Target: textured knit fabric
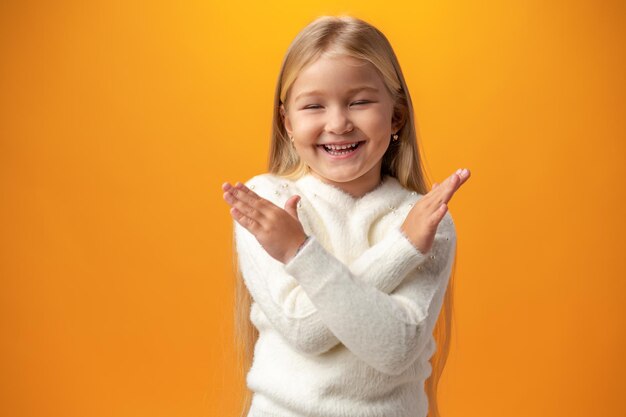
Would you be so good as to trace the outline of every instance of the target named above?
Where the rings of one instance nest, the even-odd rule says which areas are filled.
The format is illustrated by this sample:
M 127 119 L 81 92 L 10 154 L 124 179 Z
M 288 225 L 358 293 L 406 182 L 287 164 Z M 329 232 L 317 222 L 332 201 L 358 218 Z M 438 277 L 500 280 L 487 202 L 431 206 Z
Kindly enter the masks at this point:
M 429 408 L 423 382 L 432 372 L 429 360 L 437 348 L 432 333 L 441 309 L 456 249 L 455 227 L 449 210 L 440 223 L 431 249 L 424 255 L 411 243 L 400 228 L 412 206 L 423 195 L 404 188 L 395 177 L 385 176 L 382 183 L 358 199 L 337 187 L 308 174 L 294 181 L 267 173 L 252 177 L 246 183 L 254 192 L 282 208 L 290 196 L 301 195 L 298 214 L 305 231 L 310 237 L 297 254 L 285 264 L 271 257 L 247 229 L 233 221 L 240 270 L 253 300 L 249 317 L 259 332 L 252 366 L 246 378 L 247 386 L 254 392 L 249 417 L 425 417 Z

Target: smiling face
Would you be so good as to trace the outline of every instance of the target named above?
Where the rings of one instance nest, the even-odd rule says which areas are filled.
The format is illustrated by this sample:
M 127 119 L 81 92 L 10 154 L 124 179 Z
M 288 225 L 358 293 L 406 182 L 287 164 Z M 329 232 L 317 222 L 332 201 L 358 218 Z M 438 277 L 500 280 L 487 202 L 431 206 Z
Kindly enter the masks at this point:
M 324 181 L 340 187 L 354 195 L 364 194 L 380 182 L 382 159 L 389 145 L 392 133 L 397 132 L 397 126 L 392 125 L 393 100 L 376 68 L 369 62 L 345 56 L 323 56 L 301 71 L 293 84 L 285 107 L 281 106 L 286 131 L 294 140 L 293 144 L 299 156 L 310 168 L 312 174 Z M 357 145 L 355 149 L 331 150 L 325 148 L 325 144 Z

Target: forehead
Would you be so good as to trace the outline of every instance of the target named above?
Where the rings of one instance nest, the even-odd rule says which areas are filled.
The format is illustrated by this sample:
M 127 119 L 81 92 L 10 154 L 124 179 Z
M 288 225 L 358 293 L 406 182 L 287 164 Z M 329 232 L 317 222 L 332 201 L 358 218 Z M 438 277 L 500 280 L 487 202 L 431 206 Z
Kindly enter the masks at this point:
M 322 56 L 302 69 L 298 75 L 291 89 L 291 95 L 294 101 L 313 94 L 318 95 L 348 93 L 359 87 L 371 87 L 381 92 L 385 89 L 383 80 L 376 68 L 368 61 L 346 56 Z

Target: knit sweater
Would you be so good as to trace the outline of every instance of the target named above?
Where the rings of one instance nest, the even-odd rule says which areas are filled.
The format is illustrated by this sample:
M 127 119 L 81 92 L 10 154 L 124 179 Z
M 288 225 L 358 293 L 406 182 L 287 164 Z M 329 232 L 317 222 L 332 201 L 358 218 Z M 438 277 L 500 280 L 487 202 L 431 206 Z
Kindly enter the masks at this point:
M 252 365 L 245 380 L 254 396 L 248 417 L 426 417 L 429 402 L 424 390 L 424 382 L 432 372 L 429 360 L 436 350 L 433 330 L 441 309 L 456 249 L 456 232 L 449 210 L 439 224 L 432 247 L 427 253 L 419 252 L 400 228 L 410 209 L 423 195 L 403 187 L 395 177 L 387 175 L 377 187 L 358 198 L 309 174 L 292 181 L 273 174 L 265 173 L 253 177 L 244 183 L 260 196 L 283 208 L 289 196 L 300 195 L 298 216 L 309 239 L 286 264 L 272 258 L 249 231 L 233 220 L 233 227 L 240 271 L 252 298 L 250 320 L 259 332 Z

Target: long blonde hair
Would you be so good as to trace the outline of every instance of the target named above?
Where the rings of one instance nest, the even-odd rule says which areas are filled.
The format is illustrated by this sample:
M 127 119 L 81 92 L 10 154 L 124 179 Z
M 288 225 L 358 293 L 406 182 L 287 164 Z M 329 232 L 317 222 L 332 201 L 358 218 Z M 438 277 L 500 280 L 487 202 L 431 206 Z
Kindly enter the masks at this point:
M 290 179 L 296 179 L 309 172 L 310 168 L 301 160 L 291 144 L 284 126 L 284 121 L 280 111 L 281 104 L 286 105 L 290 89 L 300 71 L 323 54 L 334 54 L 353 57 L 372 63 L 379 72 L 395 103 L 392 121 L 401 126 L 398 140 L 392 141 L 383 157 L 381 175 L 392 175 L 406 188 L 425 195 L 431 188 L 420 159 L 412 103 L 408 89 L 394 51 L 384 34 L 370 24 L 359 18 L 344 16 L 320 16 L 299 32 L 289 47 L 282 63 L 275 91 L 271 143 L 268 164 L 268 172 Z M 233 235 L 233 262 L 236 275 L 235 324 L 235 344 L 238 349 L 241 376 L 244 381 L 244 396 L 241 417 L 247 417 L 253 395 L 245 385 L 245 378 L 252 364 L 255 343 L 258 338 L 258 332 L 249 319 L 252 300 L 239 272 L 235 244 Z M 456 262 L 456 255 L 440 315 L 433 332 L 438 349 L 431 359 L 432 373 L 424 384 L 429 403 L 428 417 L 440 417 L 437 402 L 437 387 L 449 353 L 453 310 L 453 280 Z

